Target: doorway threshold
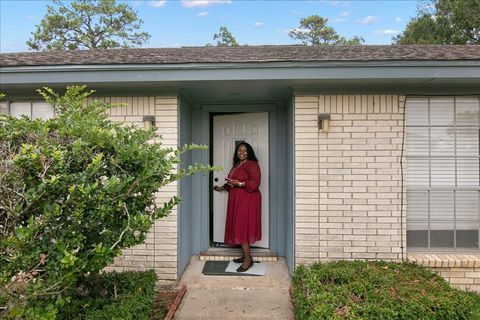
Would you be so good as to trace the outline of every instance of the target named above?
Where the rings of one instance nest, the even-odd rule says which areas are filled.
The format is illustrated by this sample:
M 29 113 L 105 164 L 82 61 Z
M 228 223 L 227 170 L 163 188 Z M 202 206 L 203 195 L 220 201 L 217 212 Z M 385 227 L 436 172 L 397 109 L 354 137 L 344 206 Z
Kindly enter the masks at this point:
M 231 260 L 234 258 L 240 257 L 242 254 L 241 248 L 222 248 L 212 247 L 205 251 L 201 252 L 199 256 L 200 260 L 205 261 L 205 260 L 226 261 Z M 274 262 L 278 261 L 278 256 L 276 252 L 273 252 L 268 249 L 258 248 L 251 248 L 251 254 L 255 261 L 270 262 Z

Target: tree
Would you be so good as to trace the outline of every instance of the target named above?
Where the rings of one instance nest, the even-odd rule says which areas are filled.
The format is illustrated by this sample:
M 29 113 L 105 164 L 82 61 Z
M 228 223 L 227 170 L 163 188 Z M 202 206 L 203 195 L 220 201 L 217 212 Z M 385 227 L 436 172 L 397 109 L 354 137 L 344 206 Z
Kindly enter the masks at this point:
M 340 37 L 338 41 L 334 44 L 339 45 L 360 45 L 364 43 L 365 41 L 362 37 L 355 35 L 354 37 L 350 39 L 346 39 L 345 37 Z
M 31 50 L 66 50 L 89 49 L 100 49 L 126 47 L 139 46 L 148 41 L 150 34 L 138 31 L 143 22 L 132 9 L 125 3 L 117 4 L 115 0 L 77 0 L 65 3 L 60 0 L 52 0 L 56 6 L 47 6 L 47 14 L 36 27 L 36 31 L 32 33 L 33 37 L 26 42 Z
M 456 45 L 467 44 L 480 45 L 480 0 L 433 0 L 418 9 L 416 17 L 410 20 L 404 32 L 392 39 L 397 44 L 451 44 Z
M 227 28 L 222 26 L 220 28 L 218 33 L 214 34 L 213 39 L 217 41 L 216 46 L 221 47 L 235 47 L 239 46 L 239 45 L 235 38 L 232 34 Z
M 83 102 L 92 92 L 84 92 L 85 87 L 69 87 L 62 97 L 49 88 L 40 91 L 46 100 L 51 103 L 57 116 L 49 120 L 18 118 L 8 115 L 0 114 L 0 307 L 0 317 L 19 319 L 53 319 L 57 311 L 70 302 L 76 294 L 98 296 L 98 291 L 85 292 L 86 282 L 95 283 L 99 272 L 121 254 L 121 250 L 144 242 L 147 233 L 156 219 L 166 216 L 179 201 L 176 196 L 163 204 L 156 202 L 155 193 L 164 186 L 185 176 L 200 172 L 208 172 L 212 167 L 197 165 L 175 171 L 181 153 L 202 147 L 190 144 L 179 150 L 162 147 L 155 129 L 146 130 L 132 126 L 124 126 L 110 121 L 105 111 L 113 106 L 96 101 L 88 105 Z
M 300 19 L 300 26 L 289 32 L 289 36 L 294 39 L 299 40 L 305 45 L 342 45 L 346 44 L 350 45 L 363 43 L 364 39 L 358 36 L 355 36 L 351 39 L 347 39 L 338 35 L 336 31 L 331 27 L 327 25 L 328 19 L 315 15 Z

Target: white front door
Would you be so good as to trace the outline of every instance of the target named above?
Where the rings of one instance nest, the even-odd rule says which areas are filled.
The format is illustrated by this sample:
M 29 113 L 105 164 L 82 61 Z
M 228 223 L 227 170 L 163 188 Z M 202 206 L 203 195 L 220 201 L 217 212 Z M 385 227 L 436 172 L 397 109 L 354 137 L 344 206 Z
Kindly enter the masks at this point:
M 269 170 L 268 165 L 269 161 L 268 128 L 268 113 L 246 113 L 230 115 L 222 115 L 214 116 L 213 121 L 213 137 L 214 165 L 223 167 L 223 171 L 219 172 L 214 172 L 214 185 L 223 185 L 225 177 L 228 175 L 233 163 L 233 155 L 236 145 L 241 141 L 245 141 L 251 145 L 258 160 L 261 172 L 261 182 L 260 189 L 262 196 L 262 240 L 255 242 L 252 246 L 265 248 L 269 248 L 269 178 L 268 174 Z M 214 192 L 213 201 L 213 241 L 223 243 L 226 217 L 226 211 L 228 194 L 225 192 Z

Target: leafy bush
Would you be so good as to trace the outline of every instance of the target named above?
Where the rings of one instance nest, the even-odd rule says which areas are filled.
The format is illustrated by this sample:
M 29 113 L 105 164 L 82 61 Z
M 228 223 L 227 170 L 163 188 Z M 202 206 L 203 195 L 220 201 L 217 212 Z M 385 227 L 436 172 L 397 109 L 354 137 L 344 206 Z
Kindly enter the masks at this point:
M 154 270 L 144 272 L 133 272 L 133 271 L 118 273 L 114 272 L 101 274 L 96 280 L 95 286 L 92 278 L 84 282 L 84 286 L 76 290 L 75 294 L 72 298 L 72 303 L 63 307 L 59 314 L 58 318 L 62 319 L 81 320 L 85 319 L 106 320 L 118 319 L 127 320 L 146 320 L 150 319 L 153 306 L 155 299 L 155 283 L 157 278 Z M 96 290 L 97 287 L 101 288 L 101 296 L 93 299 L 88 296 L 89 290 Z
M 480 319 L 480 296 L 451 288 L 445 280 L 434 273 L 418 265 L 406 263 L 347 261 L 340 261 L 321 264 L 315 264 L 309 267 L 301 266 L 296 269 L 293 278 L 293 297 L 296 319 L 380 319 L 384 320 L 393 319 L 433 319 L 437 320 L 466 319 Z
M 0 304 L 0 316 L 16 318 L 35 319 L 55 319 L 60 309 L 72 302 L 74 288 L 82 286 L 87 279 L 98 277 L 98 272 L 112 262 L 115 257 L 121 254 L 121 250 L 143 242 L 155 219 L 166 216 L 179 201 L 175 196 L 165 204 L 157 205 L 154 194 L 162 187 L 186 175 L 212 170 L 209 166 L 197 165 L 175 172 L 181 153 L 202 147 L 194 145 L 185 146 L 182 150 L 163 148 L 154 129 L 148 131 L 132 126 L 123 126 L 110 121 L 105 111 L 113 106 L 96 101 L 87 106 L 84 101 L 92 92 L 85 92 L 85 87 L 72 86 L 61 96 L 47 88 L 39 91 L 45 99 L 53 105 L 57 116 L 48 120 L 31 120 L 25 117 L 18 119 L 8 115 L 0 115 Z M 94 297 L 99 296 L 99 290 L 92 290 L 89 294 Z

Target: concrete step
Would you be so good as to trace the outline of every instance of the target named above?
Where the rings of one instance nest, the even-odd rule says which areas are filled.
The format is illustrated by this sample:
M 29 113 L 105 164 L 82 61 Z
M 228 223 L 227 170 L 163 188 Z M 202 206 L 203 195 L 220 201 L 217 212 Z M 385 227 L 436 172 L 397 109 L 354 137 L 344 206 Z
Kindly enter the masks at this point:
M 202 252 L 199 256 L 199 260 L 204 261 L 208 260 L 221 261 L 227 261 L 241 256 L 242 252 L 240 248 L 211 248 L 206 251 Z M 274 262 L 278 261 L 278 257 L 277 253 L 273 252 L 268 249 L 256 248 L 252 248 L 251 253 L 255 261 L 268 262 Z

